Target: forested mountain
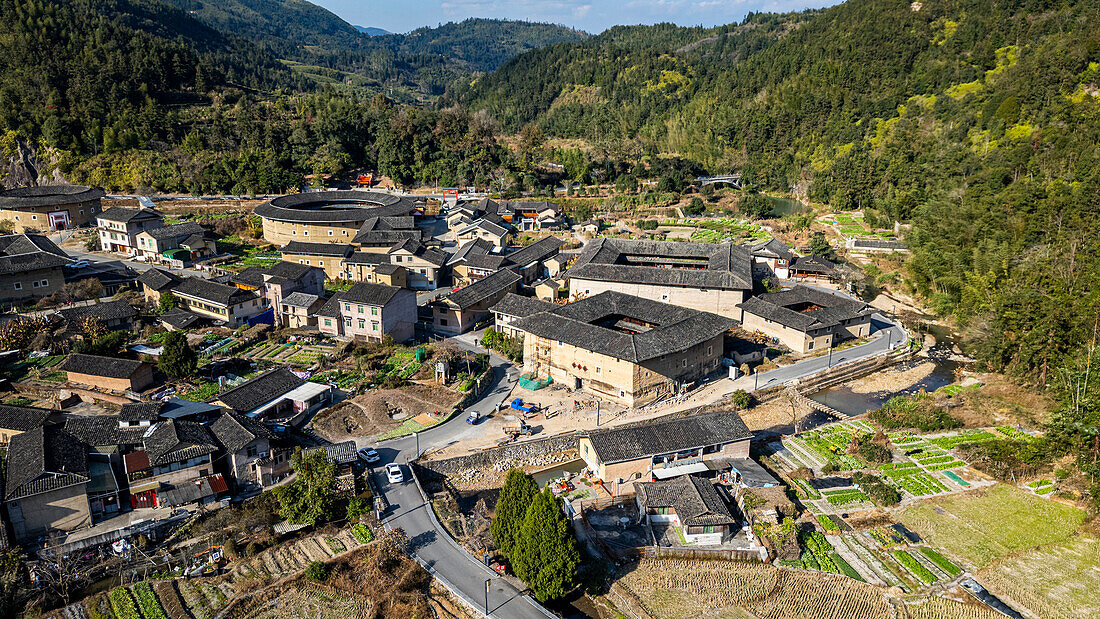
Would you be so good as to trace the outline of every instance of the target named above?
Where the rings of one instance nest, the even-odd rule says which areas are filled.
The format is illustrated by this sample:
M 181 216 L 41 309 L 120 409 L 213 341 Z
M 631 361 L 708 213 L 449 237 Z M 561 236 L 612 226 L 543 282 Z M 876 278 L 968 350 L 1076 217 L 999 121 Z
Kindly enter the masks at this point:
M 1100 153 L 1100 2 L 1093 0 L 956 1 L 911 3 L 898 0 L 850 0 L 844 4 L 803 17 L 750 16 L 744 23 L 702 35 L 670 27 L 662 34 L 643 28 L 605 34 L 579 44 L 556 46 L 517 57 L 454 98 L 471 109 L 486 109 L 510 131 L 535 122 L 549 135 L 605 140 L 611 135 L 637 139 L 652 149 L 701 162 L 713 171 L 742 170 L 758 187 L 803 193 L 840 209 L 862 208 L 874 218 L 912 222 L 910 273 L 919 290 L 943 313 L 953 311 L 966 322 L 981 358 L 993 368 L 1013 370 L 1045 382 L 1059 361 L 1093 336 L 1100 307 Z
M 218 30 L 239 35 L 261 44 L 288 44 L 296 46 L 319 46 L 330 49 L 349 49 L 357 46 L 362 36 L 357 29 L 326 9 L 305 0 L 165 0 L 206 24 Z
M 356 25 L 352 26 L 361 33 L 365 34 L 369 36 L 378 36 L 382 35 L 391 34 L 390 32 L 381 28 Z
M 559 43 L 581 41 L 588 37 L 587 33 L 552 24 L 507 20 L 473 18 L 458 22 L 452 22 L 436 27 L 422 27 L 405 34 L 392 34 L 370 39 L 370 45 L 382 45 L 396 53 L 438 55 L 454 61 L 459 65 L 476 71 L 489 72 L 495 70 L 506 61 L 522 53 Z

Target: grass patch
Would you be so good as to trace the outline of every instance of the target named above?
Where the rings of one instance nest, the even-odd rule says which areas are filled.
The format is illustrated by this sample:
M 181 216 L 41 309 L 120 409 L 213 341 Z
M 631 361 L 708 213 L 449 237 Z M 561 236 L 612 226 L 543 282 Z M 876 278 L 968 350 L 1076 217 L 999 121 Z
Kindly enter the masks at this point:
M 934 564 L 952 577 L 957 576 L 962 573 L 962 569 L 934 549 L 927 547 L 919 547 L 920 552 Z
M 978 567 L 987 565 L 997 558 L 1015 551 L 1065 540 L 1080 526 L 1086 516 L 1083 510 L 1043 499 L 1008 484 L 998 484 L 983 492 L 941 496 L 910 506 L 901 512 L 900 521 L 934 545 Z
M 373 532 L 365 525 L 361 523 L 357 523 L 351 527 L 352 533 L 356 540 L 363 544 L 367 544 L 374 540 Z

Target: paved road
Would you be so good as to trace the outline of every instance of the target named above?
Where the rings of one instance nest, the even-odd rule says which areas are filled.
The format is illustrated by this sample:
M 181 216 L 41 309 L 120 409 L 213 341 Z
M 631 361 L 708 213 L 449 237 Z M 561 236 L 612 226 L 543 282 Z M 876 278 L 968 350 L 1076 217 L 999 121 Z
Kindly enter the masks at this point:
M 881 314 L 872 314 L 872 325 L 875 329 L 876 338 L 863 344 L 799 362 L 755 375 L 744 376 L 732 382 L 731 390 L 743 389 L 750 392 L 808 376 L 840 364 L 880 354 L 907 343 L 908 333 L 897 323 L 892 322 Z
M 477 427 L 465 424 L 465 411 L 449 421 L 419 434 L 419 438 L 409 437 L 385 442 L 377 446 L 382 462 L 376 464 L 373 474 L 374 481 L 389 505 L 382 521 L 389 527 L 400 527 L 405 531 L 413 551 L 423 564 L 446 584 L 478 609 L 483 609 L 485 602 L 485 582 L 489 580 L 488 613 L 492 617 L 544 619 L 548 616 L 540 606 L 463 549 L 437 523 L 416 487 L 408 478 L 408 469 L 404 467 L 406 481 L 400 484 L 390 484 L 385 477 L 383 465 L 392 462 L 404 463 L 426 450 L 445 446 L 480 433 Z M 514 366 L 493 354 L 492 359 L 494 380 L 483 396 L 467 410 L 492 411 L 507 398 L 520 373 Z M 456 343 L 467 348 L 471 346 L 465 339 Z M 367 439 L 359 439 L 359 446 L 370 444 Z

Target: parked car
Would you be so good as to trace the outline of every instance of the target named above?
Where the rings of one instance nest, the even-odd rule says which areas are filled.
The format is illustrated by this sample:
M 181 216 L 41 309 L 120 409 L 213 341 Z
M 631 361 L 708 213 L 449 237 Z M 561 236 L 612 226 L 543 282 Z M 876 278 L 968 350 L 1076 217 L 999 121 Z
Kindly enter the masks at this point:
M 78 270 L 82 269 L 87 268 L 90 264 L 88 260 L 80 259 L 71 262 L 65 265 L 66 267 L 74 270 Z
M 475 410 L 470 412 L 466 419 L 466 423 L 471 425 L 476 424 L 480 421 L 481 417 L 480 412 Z
M 380 456 L 375 449 L 369 447 L 359 448 L 358 453 L 359 457 L 367 463 L 372 464 L 377 462 L 380 460 Z
M 402 483 L 404 479 L 402 470 L 398 464 L 393 463 L 386 465 L 387 478 L 390 483 Z

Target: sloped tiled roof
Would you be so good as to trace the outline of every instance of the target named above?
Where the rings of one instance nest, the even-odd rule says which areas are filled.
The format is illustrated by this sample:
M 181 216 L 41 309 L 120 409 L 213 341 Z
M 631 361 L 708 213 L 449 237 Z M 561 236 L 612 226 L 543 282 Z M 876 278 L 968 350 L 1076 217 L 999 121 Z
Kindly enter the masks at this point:
M 844 321 L 863 317 L 871 314 L 873 310 L 864 302 L 832 294 L 805 286 L 796 286 L 788 290 L 751 297 L 739 305 L 742 310 L 748 313 L 803 332 L 810 330 L 826 328 L 839 325 Z
M 284 254 L 301 255 L 313 255 L 331 257 L 343 257 L 348 255 L 353 249 L 352 245 L 348 244 L 291 241 L 279 250 Z
M 0 404 L 0 428 L 21 432 L 42 426 L 48 417 L 56 411 L 42 408 Z
M 45 269 L 58 268 L 70 262 L 71 258 L 45 236 L 32 234 L 0 235 L 0 274 L 4 275 L 21 273 Z
M 138 369 L 144 365 L 141 361 L 74 353 L 58 368 L 64 371 L 87 375 L 121 379 L 129 379 Z
M 198 315 L 181 308 L 175 308 L 163 314 L 158 317 L 160 321 L 165 323 L 176 329 L 186 329 L 205 319 Z
M 157 291 L 161 291 L 171 287 L 183 279 L 176 275 L 164 270 L 156 268 L 151 268 L 138 276 L 137 281 L 145 286 Z
M 285 306 L 293 307 L 308 308 L 321 299 L 320 296 L 303 292 L 294 292 L 283 298 L 282 303 Z
M 638 363 L 665 355 L 682 351 L 726 332 L 737 324 L 734 320 L 714 314 L 611 291 L 607 291 L 567 305 L 555 306 L 552 310 L 534 314 L 512 323 L 513 327 L 539 337 L 565 342 L 575 346 L 634 363 Z M 624 319 L 629 322 L 624 326 L 620 324 Z
M 564 245 L 564 241 L 556 236 L 549 236 L 527 246 L 505 255 L 509 262 L 521 267 L 533 262 L 546 260 L 559 253 L 561 246 Z
M 107 209 L 98 214 L 97 218 L 115 222 L 128 223 L 135 220 L 142 219 L 163 219 L 162 214 L 156 210 L 143 208 L 131 208 L 115 206 Z
M 212 398 L 213 401 L 221 401 L 229 408 L 241 414 L 247 413 L 266 403 L 283 395 L 302 385 L 305 381 L 294 374 L 287 368 L 277 368 L 243 383 Z
M 4 488 L 6 501 L 42 493 L 53 491 L 88 482 L 87 446 L 58 426 L 41 426 L 11 437 L 9 445 Z
M 119 417 L 114 415 L 104 415 L 102 416 L 75 416 L 67 418 L 64 423 L 64 430 L 81 442 L 92 447 L 116 446 L 121 442 L 121 433 L 119 425 Z M 143 433 L 147 428 L 134 429 Z
M 720 445 L 750 439 L 753 435 L 737 413 L 723 411 L 662 420 L 642 422 L 634 425 L 590 432 L 588 437 L 601 461 L 606 464 L 647 458 L 657 455 L 685 451 L 711 445 Z
M 531 297 L 527 297 L 512 293 L 508 293 L 496 304 L 489 311 L 519 318 L 524 318 L 528 316 L 542 312 L 555 310 L 558 306 L 556 304 Z
M 836 267 L 831 261 L 817 256 L 802 256 L 795 258 L 790 267 L 793 272 L 802 272 L 822 274 L 829 274 L 834 272 Z
M 137 311 L 124 300 L 115 300 L 96 304 L 75 307 L 59 310 L 58 313 L 65 322 L 71 325 L 88 318 L 94 318 L 104 322 L 130 319 L 137 315 Z
M 640 505 L 647 508 L 670 507 L 674 509 L 683 526 L 720 525 L 737 524 L 736 520 L 710 480 L 692 475 L 685 475 L 666 480 L 636 483 L 635 487 Z
M 521 276 L 510 270 L 500 270 L 470 284 L 457 291 L 447 294 L 443 299 L 461 309 L 465 309 L 478 303 L 505 289 L 509 289 L 522 279 Z
M 199 423 L 175 420 L 160 421 L 145 432 L 143 443 L 152 465 L 163 465 L 175 462 L 181 462 L 212 453 L 217 450 L 217 444 L 207 428 Z
M 341 300 L 352 303 L 356 303 L 375 306 L 384 306 L 392 300 L 397 294 L 401 292 L 402 288 L 381 284 L 363 282 L 359 282 L 354 285 L 348 290 L 341 293 Z
M 494 246 L 491 242 L 485 239 L 478 238 L 464 243 L 458 247 L 448 260 L 447 264 L 455 264 L 465 261 L 471 256 L 489 253 Z
M 171 290 L 175 294 L 192 297 L 218 305 L 223 306 L 235 305 L 259 297 L 254 292 L 246 291 L 236 287 L 218 283 L 200 278 L 189 277 L 184 279 Z
M 127 403 L 122 405 L 119 413 L 119 420 L 127 422 L 155 421 L 159 418 L 159 414 L 164 405 L 163 402 L 135 402 Z
M 796 257 L 790 247 L 776 239 L 772 238 L 767 241 L 760 243 L 751 246 L 750 250 L 753 256 L 777 258 L 785 260 L 789 262 Z
M 441 266 L 447 262 L 447 256 L 444 252 L 434 249 L 428 248 L 419 242 L 412 240 L 406 240 L 396 244 L 390 249 L 388 253 L 393 253 L 397 251 L 406 251 L 436 266 Z
M 569 278 L 699 288 L 752 290 L 751 255 L 746 248 L 727 243 L 719 244 L 600 238 L 587 243 L 565 276 Z M 666 268 L 667 263 L 680 264 L 686 268 Z
M 258 439 L 265 438 L 269 440 L 276 438 L 274 433 L 261 421 L 229 411 L 222 413 L 209 427 L 210 431 L 226 451 L 232 453 L 242 450 L 250 443 Z

